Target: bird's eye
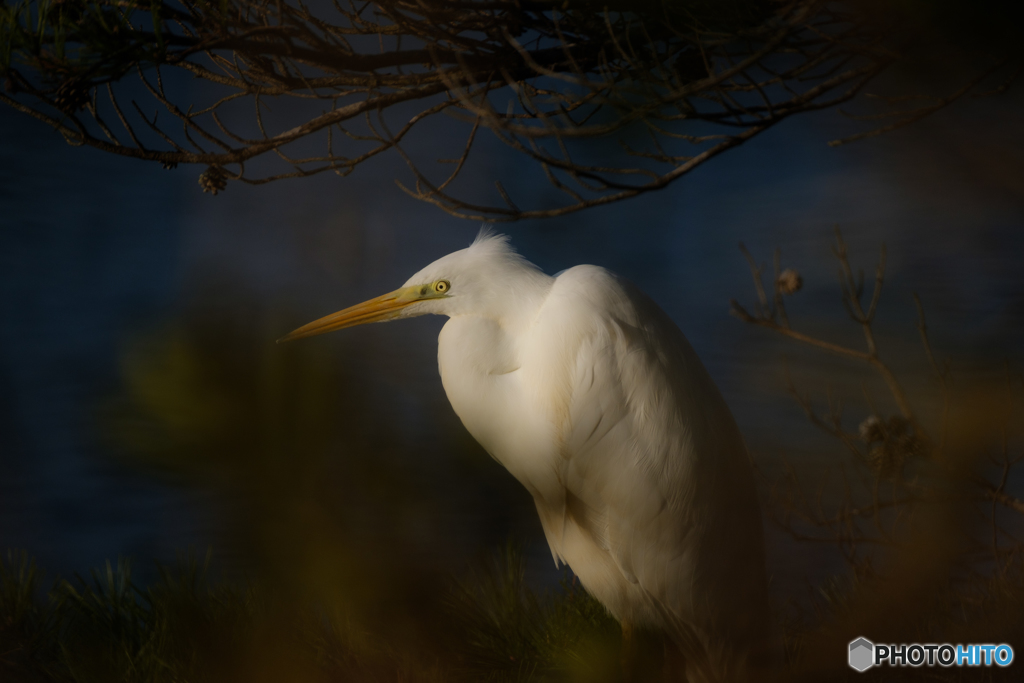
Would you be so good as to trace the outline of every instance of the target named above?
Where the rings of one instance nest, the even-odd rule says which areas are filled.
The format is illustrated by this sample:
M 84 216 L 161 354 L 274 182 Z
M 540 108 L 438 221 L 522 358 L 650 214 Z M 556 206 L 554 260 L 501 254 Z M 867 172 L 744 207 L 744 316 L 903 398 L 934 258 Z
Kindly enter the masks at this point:
M 440 280 L 435 282 L 433 287 L 435 292 L 444 294 L 443 293 L 447 292 L 450 288 L 450 283 L 445 280 Z

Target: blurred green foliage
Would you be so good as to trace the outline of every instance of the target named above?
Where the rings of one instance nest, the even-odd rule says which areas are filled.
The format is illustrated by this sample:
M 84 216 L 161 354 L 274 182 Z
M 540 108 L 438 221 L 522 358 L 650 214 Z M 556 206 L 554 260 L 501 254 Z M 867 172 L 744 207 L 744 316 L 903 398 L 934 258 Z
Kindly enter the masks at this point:
M 435 636 L 429 648 L 411 641 L 389 641 L 348 614 L 317 601 L 296 602 L 254 582 L 213 582 L 207 564 L 185 556 L 174 567 L 159 567 L 159 578 L 145 588 L 133 583 L 130 563 L 124 559 L 72 580 L 58 580 L 45 596 L 40 589 L 40 574 L 26 554 L 10 553 L 0 567 L 0 676 L 5 680 L 88 683 L 152 683 L 196 681 L 465 681 L 618 680 L 618 625 L 593 598 L 567 581 L 560 590 L 540 597 L 525 585 L 523 555 L 511 544 L 469 580 L 451 583 L 438 611 L 430 616 Z
M 12 3 L 5 1 L 0 9 L 0 70 L 5 72 L 13 65 L 29 66 L 55 81 L 67 78 L 86 78 L 94 83 L 117 80 L 136 64 L 143 66 L 163 61 L 166 51 L 164 23 L 167 17 L 178 13 L 156 1 L 128 0 L 124 2 L 86 2 L 79 0 L 24 0 Z M 139 13 L 147 15 L 145 30 L 136 27 Z
M 407 596 L 416 593 L 421 576 L 410 576 L 404 565 L 428 550 L 434 540 L 422 527 L 433 509 L 431 492 L 415 482 L 416 471 L 405 464 L 401 443 L 382 406 L 366 397 L 368 390 L 342 354 L 333 355 L 323 345 L 274 345 L 273 335 L 242 322 L 196 315 L 186 318 L 180 327 L 157 330 L 133 344 L 123 362 L 124 393 L 109 406 L 105 420 L 112 444 L 131 465 L 199 489 L 212 490 L 226 509 L 227 541 L 238 564 L 276 587 L 302 596 L 317 595 L 363 612 L 380 611 L 384 594 L 402 610 Z
M 419 615 L 425 627 L 417 639 L 394 639 L 348 612 L 319 600 L 298 600 L 253 581 L 212 581 L 207 561 L 184 555 L 175 566 L 160 566 L 158 578 L 145 588 L 133 583 L 130 563 L 124 559 L 70 580 L 58 580 L 44 595 L 40 573 L 26 554 L 10 552 L 0 564 L 0 679 L 36 683 L 165 683 L 389 681 L 417 682 L 464 681 L 617 683 L 622 680 L 620 627 L 598 602 L 567 578 L 557 590 L 538 595 L 526 582 L 524 557 L 511 542 L 462 580 L 450 580 L 431 611 Z M 872 633 L 878 642 L 1021 642 L 1024 607 L 1024 564 L 1019 562 L 990 577 L 976 580 L 973 592 L 951 584 L 931 594 L 926 602 L 889 620 L 884 633 Z M 828 580 L 816 589 L 813 620 L 785 619 L 781 625 L 788 663 L 771 681 L 886 680 L 884 668 L 861 676 L 846 667 L 842 646 L 864 626 L 864 607 L 885 598 L 894 589 L 883 576 L 866 573 L 856 578 Z M 1014 668 L 976 667 L 947 670 L 922 667 L 899 670 L 898 680 L 1017 681 Z M 636 681 L 658 680 L 658 651 L 640 648 L 648 667 Z
M 338 624 L 358 625 L 332 631 L 348 639 L 407 644 L 412 651 L 436 651 L 448 642 L 437 623 L 449 580 L 481 543 L 494 543 L 478 535 L 503 537 L 508 526 L 494 523 L 490 507 L 537 522 L 528 494 L 461 431 L 426 445 L 407 431 L 423 421 L 437 423 L 428 406 L 401 406 L 390 386 L 382 393 L 376 384 L 408 380 L 403 363 L 419 362 L 372 344 L 358 347 L 360 335 L 277 345 L 273 340 L 295 324 L 232 293 L 229 308 L 215 300 L 226 288 L 202 288 L 203 295 L 172 324 L 161 326 L 128 342 L 122 358 L 123 385 L 101 414 L 110 449 L 132 467 L 192 491 L 208 492 L 216 507 L 204 519 L 215 527 L 215 565 L 233 579 L 242 574 L 285 605 L 313 604 L 323 613 L 343 615 Z M 492 478 L 524 499 L 521 511 L 490 492 Z M 616 623 L 603 615 L 604 624 L 618 634 Z M 450 411 L 440 395 L 437 407 Z M 605 611 L 587 598 L 591 610 Z M 475 504 L 488 495 L 489 505 Z

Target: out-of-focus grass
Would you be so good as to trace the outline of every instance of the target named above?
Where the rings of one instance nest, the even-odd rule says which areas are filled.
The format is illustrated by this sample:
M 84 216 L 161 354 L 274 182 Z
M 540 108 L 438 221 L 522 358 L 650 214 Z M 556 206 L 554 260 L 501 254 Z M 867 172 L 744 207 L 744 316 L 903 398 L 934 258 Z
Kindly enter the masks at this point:
M 124 559 L 70 580 L 57 580 L 47 593 L 41 590 L 41 574 L 27 554 L 10 552 L 0 566 L 0 680 L 89 683 L 149 683 L 205 681 L 464 681 L 614 680 L 618 679 L 619 626 L 594 599 L 568 581 L 557 591 L 540 597 L 525 584 L 523 554 L 510 546 L 469 579 L 453 583 L 436 612 L 425 616 L 434 630 L 429 642 L 391 641 L 343 612 L 313 601 L 298 604 L 251 582 L 219 583 L 210 580 L 206 565 L 185 557 L 172 567 L 160 567 L 159 578 L 146 588 L 133 583 L 130 563 Z
M 534 593 L 526 583 L 522 555 L 511 545 L 498 554 L 470 579 L 457 582 L 445 601 L 453 632 L 460 639 L 453 648 L 459 672 L 471 680 L 516 681 L 545 679 L 601 681 L 617 680 L 621 645 L 619 625 L 600 604 L 573 581 L 563 577 L 560 592 L 541 597 Z
M 539 595 L 526 584 L 523 555 L 511 544 L 462 580 L 452 581 L 432 612 L 421 612 L 424 627 L 418 639 L 395 640 L 342 610 L 314 601 L 299 602 L 251 582 L 211 582 L 206 565 L 186 557 L 171 567 L 160 567 L 159 578 L 146 588 L 133 584 L 130 563 L 122 560 L 82 577 L 56 581 L 47 593 L 41 590 L 41 574 L 26 553 L 8 553 L 0 568 L 0 680 L 33 683 L 177 683 L 291 681 L 298 683 L 345 681 L 460 682 L 464 681 L 617 683 L 622 680 L 620 629 L 600 604 L 567 578 L 558 590 Z M 829 582 L 817 588 L 816 612 L 807 620 L 784 619 L 781 628 L 787 651 L 787 666 L 763 679 L 781 681 L 892 680 L 988 681 L 1019 680 L 1019 667 L 877 668 L 860 675 L 846 667 L 845 646 L 879 601 L 888 600 L 895 587 L 887 577 L 867 573 L 855 579 Z M 962 582 L 951 583 L 914 602 L 915 607 L 889 617 L 886 632 L 875 636 L 878 642 L 1020 643 L 1024 630 L 1024 563 L 1024 558 L 996 575 L 975 580 L 967 590 Z M 656 651 L 640 647 L 649 664 L 637 681 L 658 680 Z

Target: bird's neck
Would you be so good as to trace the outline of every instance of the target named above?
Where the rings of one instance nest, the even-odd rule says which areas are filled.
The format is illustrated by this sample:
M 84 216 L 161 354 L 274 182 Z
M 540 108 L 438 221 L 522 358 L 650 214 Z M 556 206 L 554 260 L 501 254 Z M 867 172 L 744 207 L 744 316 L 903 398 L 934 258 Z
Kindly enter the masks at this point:
M 489 314 L 502 328 L 510 331 L 526 330 L 533 324 L 538 312 L 548 297 L 555 279 L 538 270 L 524 268 L 507 279 L 495 278 L 495 282 L 505 282 L 504 291 L 497 292 L 501 305 Z

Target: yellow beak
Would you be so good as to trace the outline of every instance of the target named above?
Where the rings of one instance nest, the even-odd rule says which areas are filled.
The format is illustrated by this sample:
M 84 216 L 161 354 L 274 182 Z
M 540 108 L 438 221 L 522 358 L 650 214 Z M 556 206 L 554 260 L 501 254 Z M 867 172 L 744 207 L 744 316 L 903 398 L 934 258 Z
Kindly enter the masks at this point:
M 278 340 L 278 343 L 321 334 L 344 328 L 375 322 L 382 322 L 395 318 L 403 308 L 419 300 L 420 287 L 406 287 L 355 305 L 309 323 L 295 330 Z

